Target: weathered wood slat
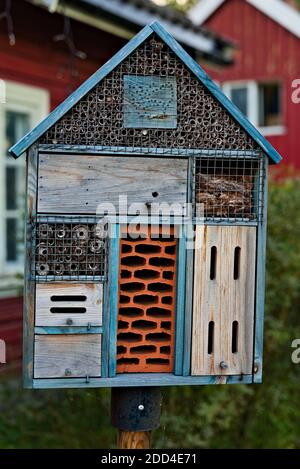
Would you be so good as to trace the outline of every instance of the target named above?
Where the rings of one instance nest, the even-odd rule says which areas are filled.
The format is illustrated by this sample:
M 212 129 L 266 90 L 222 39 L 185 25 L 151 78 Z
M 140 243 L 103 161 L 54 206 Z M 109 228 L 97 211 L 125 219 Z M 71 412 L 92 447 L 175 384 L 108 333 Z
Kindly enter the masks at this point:
M 134 373 L 130 374 L 121 374 L 114 377 L 106 378 L 91 378 L 88 384 L 84 378 L 52 379 L 34 379 L 34 388 L 38 389 L 57 388 L 82 388 L 115 387 L 150 386 L 159 386 L 206 385 L 224 384 L 225 379 L 227 384 L 248 384 L 252 383 L 252 375 L 219 377 L 221 376 L 176 376 L 172 374 L 158 373 L 140 374 L 142 373 Z
M 123 210 L 119 206 L 119 196 L 127 196 L 127 205 L 136 204 L 128 210 L 128 214 L 136 214 L 137 208 L 147 215 L 148 209 L 146 204 L 154 203 L 151 213 L 159 213 L 157 205 L 162 203 L 177 204 L 174 208 L 177 215 L 182 215 L 183 210 L 182 205 L 186 203 L 187 191 L 187 160 L 183 159 L 157 158 L 88 155 L 42 154 L 39 159 L 39 178 L 38 211 L 48 213 L 76 213 L 95 214 L 99 203 L 111 213 L 119 213 Z M 127 212 L 127 208 L 124 209 L 123 213 Z
M 90 326 L 102 326 L 103 285 L 94 283 L 42 283 L 36 285 L 36 318 L 35 325 L 38 326 L 86 326 L 90 323 Z M 75 312 L 83 310 L 84 308 L 86 312 Z M 60 301 L 53 301 L 53 299 L 60 299 Z M 75 301 L 77 296 L 80 301 Z M 64 307 L 68 309 L 64 313 Z M 55 308 L 54 313 L 50 310 Z
M 34 378 L 58 378 L 85 377 L 90 376 L 97 377 L 101 376 L 101 334 L 88 334 L 84 335 L 35 335 L 35 342 Z
M 252 370 L 254 318 L 255 269 L 256 255 L 256 228 L 250 227 L 196 226 L 196 242 L 194 280 L 193 333 L 192 346 L 192 375 L 227 375 L 250 374 Z M 240 248 L 238 267 L 238 278 L 234 280 L 235 251 L 236 247 Z M 216 247 L 216 256 L 213 268 L 211 266 L 212 248 Z M 209 322 L 213 323 L 209 334 Z M 235 335 L 237 340 L 232 340 Z M 237 328 L 237 334 L 233 331 Z M 233 326 L 236 320 L 237 325 Z

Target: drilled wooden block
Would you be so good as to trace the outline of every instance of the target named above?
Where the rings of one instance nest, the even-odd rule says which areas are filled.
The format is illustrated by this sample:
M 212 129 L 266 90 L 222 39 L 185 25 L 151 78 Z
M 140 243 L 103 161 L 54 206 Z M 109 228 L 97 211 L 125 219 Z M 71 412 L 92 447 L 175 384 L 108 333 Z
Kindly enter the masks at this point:
M 36 285 L 36 307 L 35 326 L 47 326 L 102 326 L 103 285 L 94 283 L 57 283 L 49 282 Z
M 74 335 L 35 335 L 34 362 L 34 378 L 64 378 L 85 377 L 87 376 L 96 377 L 101 375 L 101 334 L 78 334 Z
M 132 372 L 172 372 L 174 363 L 175 308 L 176 262 L 177 241 L 174 237 L 174 230 L 172 229 L 170 237 L 163 240 L 161 232 L 156 240 L 148 231 L 146 239 L 121 239 L 119 293 L 119 306 L 117 340 L 117 373 Z
M 230 227 L 220 226 L 196 226 L 196 239 L 194 283 L 193 329 L 192 344 L 192 375 L 239 375 L 252 373 L 253 351 L 255 276 L 256 250 L 256 227 L 234 226 Z

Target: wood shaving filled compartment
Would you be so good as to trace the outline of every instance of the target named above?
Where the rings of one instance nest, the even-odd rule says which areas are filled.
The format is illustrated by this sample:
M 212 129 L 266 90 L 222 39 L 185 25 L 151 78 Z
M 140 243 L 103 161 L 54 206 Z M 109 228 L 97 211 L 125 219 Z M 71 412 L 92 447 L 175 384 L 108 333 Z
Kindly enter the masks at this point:
M 194 212 L 197 217 L 203 217 L 209 219 L 240 219 L 251 221 L 258 219 L 262 206 L 262 181 L 260 180 L 261 172 L 261 162 L 259 158 L 245 159 L 234 156 L 230 158 L 222 158 L 218 157 L 214 158 L 195 157 L 195 169 Z
M 146 239 L 121 239 L 119 293 L 119 306 L 117 340 L 117 373 L 133 372 L 172 372 L 174 364 L 175 307 L 176 283 L 176 261 L 177 241 L 174 236 L 174 231 L 172 227 L 170 237 L 163 238 L 162 228 L 155 227 L 156 232 L 153 237 L 153 226 L 151 235 L 149 228 L 145 228 L 146 234 Z

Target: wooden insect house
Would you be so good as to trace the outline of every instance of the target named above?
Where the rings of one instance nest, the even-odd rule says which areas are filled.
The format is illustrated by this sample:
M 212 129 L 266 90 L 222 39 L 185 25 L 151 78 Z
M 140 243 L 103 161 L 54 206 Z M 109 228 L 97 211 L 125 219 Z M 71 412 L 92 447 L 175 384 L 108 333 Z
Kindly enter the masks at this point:
M 262 371 L 265 256 L 268 164 L 278 163 L 282 158 L 259 132 L 225 96 L 220 89 L 162 26 L 156 22 L 146 27 L 33 130 L 11 148 L 11 154 L 16 158 L 27 152 L 27 208 L 24 331 L 24 374 L 26 386 L 36 388 L 60 387 L 146 386 L 261 382 Z

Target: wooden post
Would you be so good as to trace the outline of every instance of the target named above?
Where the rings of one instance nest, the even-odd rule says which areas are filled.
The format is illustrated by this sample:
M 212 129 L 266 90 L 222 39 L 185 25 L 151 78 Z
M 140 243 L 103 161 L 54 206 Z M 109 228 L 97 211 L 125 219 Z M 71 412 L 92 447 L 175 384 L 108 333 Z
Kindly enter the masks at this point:
M 150 449 L 151 445 L 151 431 L 141 431 L 137 432 L 129 431 L 118 430 L 118 434 L 117 445 L 119 449 Z
M 119 449 L 149 449 L 151 445 L 151 432 L 160 426 L 161 393 L 160 388 L 154 387 L 136 388 L 132 388 L 113 388 L 111 396 L 111 413 L 112 423 L 118 430 L 118 434 L 117 445 Z

